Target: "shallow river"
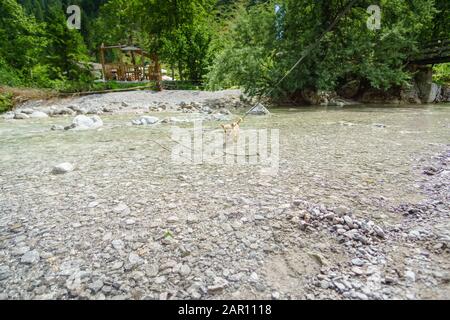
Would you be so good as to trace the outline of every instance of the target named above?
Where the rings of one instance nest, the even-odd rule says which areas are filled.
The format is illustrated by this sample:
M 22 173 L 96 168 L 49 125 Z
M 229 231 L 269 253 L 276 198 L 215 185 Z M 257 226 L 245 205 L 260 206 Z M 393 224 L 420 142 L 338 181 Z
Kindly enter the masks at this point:
M 190 286 L 196 281 L 206 286 L 215 284 L 215 276 L 225 277 L 231 284 L 218 297 L 268 298 L 274 289 L 290 298 L 304 298 L 309 291 L 295 288 L 277 278 L 266 264 L 271 251 L 295 250 L 295 243 L 303 237 L 289 228 L 285 230 L 287 240 L 283 249 L 269 238 L 269 228 L 275 227 L 271 220 L 296 199 L 327 206 L 342 205 L 351 209 L 356 219 L 370 219 L 387 229 L 403 221 L 392 209 L 402 204 L 419 203 L 428 197 L 419 186 L 423 178 L 422 165 L 436 155 L 447 151 L 450 144 L 450 105 L 445 105 L 391 107 L 365 106 L 336 109 L 325 108 L 275 109 L 271 117 L 248 116 L 242 124 L 241 129 L 279 129 L 279 167 L 276 175 L 262 175 L 258 165 L 230 166 L 215 164 L 198 165 L 173 163 L 170 151 L 174 144 L 169 138 L 171 128 L 169 124 L 144 127 L 131 126 L 134 115 L 103 115 L 104 127 L 98 131 L 49 131 L 53 124 L 70 125 L 71 117 L 40 119 L 0 121 L 0 265 L 6 265 L 16 274 L 0 282 L 0 290 L 14 298 L 31 298 L 38 297 L 63 298 L 86 295 L 98 298 L 122 295 L 135 298 L 148 295 L 158 298 L 166 292 L 177 297 L 198 297 Z M 58 270 L 77 260 L 77 269 L 90 271 L 87 281 L 81 276 L 81 288 L 68 284 Z M 170 263 L 174 260 L 189 265 L 191 278 L 155 270 L 149 272 L 149 265 Z M 127 273 L 131 252 L 136 252 L 145 262 L 136 270 L 156 279 L 151 284 L 134 279 L 140 275 Z M 448 296 L 448 282 L 442 292 L 434 293 L 412 288 L 379 295 L 404 298 L 408 292 L 420 297 Z M 19 262 L 21 251 L 14 253 L 16 246 L 35 249 L 41 253 L 40 262 L 30 267 Z M 337 265 L 352 258 L 332 240 L 325 241 L 332 249 L 319 247 L 312 239 L 310 245 L 312 249 L 334 252 Z M 88 284 L 99 278 L 106 284 L 118 281 L 119 285 L 97 293 L 93 290 L 86 292 Z M 75 171 L 65 175 L 51 175 L 52 166 L 64 162 L 75 164 Z M 255 280 L 228 280 L 235 274 L 251 275 L 253 271 L 260 275 L 261 286 L 254 289 Z M 160 243 L 162 238 L 170 232 L 178 243 L 171 251 L 164 248 L 173 244 Z M 124 249 L 111 248 L 111 239 L 121 239 L 125 242 Z M 206 130 L 218 129 L 218 123 L 205 123 Z M 122 212 L 114 206 L 121 203 L 129 207 Z M 337 292 L 328 290 L 329 297 L 336 297 Z M 314 270 L 306 269 L 298 273 L 308 274 Z M 201 297 L 212 298 L 199 289 Z M 183 114 L 171 115 L 178 118 L 189 117 Z M 252 225 L 255 215 L 262 218 Z

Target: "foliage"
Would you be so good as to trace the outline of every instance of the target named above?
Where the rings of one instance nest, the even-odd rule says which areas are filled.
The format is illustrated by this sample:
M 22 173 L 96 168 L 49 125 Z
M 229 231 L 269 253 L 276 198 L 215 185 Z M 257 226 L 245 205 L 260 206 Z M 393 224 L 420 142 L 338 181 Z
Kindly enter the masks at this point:
M 11 94 L 5 93 L 0 93 L 0 113 L 2 113 L 8 111 L 13 108 L 12 96 Z
M 13 0 L 1 0 L 0 5 L 0 84 L 15 86 L 33 86 L 59 89 L 65 86 L 67 81 L 82 82 L 88 82 L 92 80 L 88 69 L 85 65 L 89 60 L 82 36 L 75 30 L 69 30 L 66 25 L 66 18 L 61 4 L 57 1 L 44 1 L 45 14 L 38 22 L 35 17 L 26 14 L 25 10 L 29 11 L 33 8 L 31 1 L 26 2 L 25 9 Z
M 382 29 L 371 31 L 365 26 L 369 16 L 366 11 L 373 1 L 358 1 L 332 31 L 326 34 L 322 40 L 278 87 L 274 86 L 298 60 L 302 55 L 324 32 L 344 8 L 345 3 L 341 1 L 282 0 L 268 1 L 245 8 L 241 8 L 226 39 L 223 51 L 217 55 L 214 65 L 208 76 L 209 86 L 214 89 L 232 86 L 242 86 L 251 94 L 262 94 L 272 91 L 273 96 L 296 95 L 304 89 L 323 90 L 332 90 L 349 81 L 357 79 L 365 85 L 386 90 L 394 86 L 405 84 L 412 76 L 404 65 L 409 55 L 417 51 L 419 43 L 429 35 L 429 31 L 434 25 L 437 12 L 434 1 L 426 0 L 379 0 L 382 11 Z M 282 8 L 282 18 L 275 10 L 275 3 Z M 282 31 L 278 30 L 281 20 Z
M 450 63 L 448 63 L 444 64 L 436 65 L 434 68 L 433 78 L 434 82 L 438 83 L 438 84 L 450 86 Z
M 277 83 L 327 28 L 346 5 L 347 1 L 336 0 L 36 0 L 0 0 L 0 84 L 52 88 L 63 91 L 85 91 L 110 85 L 94 83 L 87 62 L 98 61 L 98 49 L 101 44 L 131 44 L 139 46 L 159 58 L 164 67 L 175 71 L 179 79 L 197 82 L 206 80 L 211 89 L 242 87 L 251 95 L 270 94 L 275 97 L 300 95 L 305 89 L 320 90 L 334 90 L 354 80 L 363 87 L 386 89 L 405 84 L 412 77 L 405 65 L 407 58 L 417 52 L 421 44 L 434 39 L 447 38 L 450 27 L 450 2 L 434 0 L 380 0 L 375 2 L 382 8 L 382 29 L 371 31 L 365 26 L 368 18 L 367 7 L 374 2 L 370 0 L 357 0 L 351 9 L 278 87 Z M 82 8 L 81 30 L 69 30 L 66 25 L 66 7 L 75 4 Z M 435 66 L 435 80 L 443 83 L 448 82 L 449 72 L 448 65 Z M 108 51 L 107 60 L 115 59 L 114 51 Z

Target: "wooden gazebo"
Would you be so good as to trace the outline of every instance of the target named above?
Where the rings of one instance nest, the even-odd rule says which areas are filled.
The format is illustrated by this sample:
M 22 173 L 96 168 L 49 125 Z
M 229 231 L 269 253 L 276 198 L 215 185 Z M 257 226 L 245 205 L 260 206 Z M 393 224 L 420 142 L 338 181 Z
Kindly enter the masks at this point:
M 100 48 L 100 56 L 104 80 L 129 81 L 156 81 L 159 87 L 161 87 L 162 76 L 160 63 L 157 54 L 151 54 L 138 47 L 131 45 L 120 45 L 105 46 L 103 43 Z M 119 50 L 119 61 L 112 63 L 106 63 L 105 56 L 106 50 Z M 124 56 L 130 56 L 132 63 L 124 62 Z M 140 58 L 138 63 L 138 57 Z

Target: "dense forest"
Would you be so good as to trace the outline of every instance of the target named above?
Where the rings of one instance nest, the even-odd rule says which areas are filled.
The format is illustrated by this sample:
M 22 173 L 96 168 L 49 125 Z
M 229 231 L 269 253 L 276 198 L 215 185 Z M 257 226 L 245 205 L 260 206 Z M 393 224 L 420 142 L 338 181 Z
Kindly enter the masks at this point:
M 450 27 L 450 2 L 442 0 L 382 0 L 376 1 L 382 9 L 381 29 L 371 30 L 366 27 L 368 16 L 367 9 L 374 1 L 355 1 L 351 9 L 286 79 L 275 88 L 275 84 L 295 63 L 302 53 L 328 28 L 348 4 L 344 0 L 279 0 L 273 1 L 234 0 L 0 0 L 0 85 L 50 88 L 61 90 L 85 90 L 91 87 L 94 79 L 87 63 L 99 61 L 98 49 L 101 44 L 133 44 L 159 55 L 164 67 L 176 71 L 177 79 L 201 81 L 212 89 L 242 87 L 252 94 L 269 93 L 274 96 L 295 96 L 298 92 L 307 88 L 317 90 L 334 90 L 356 80 L 364 86 L 386 90 L 394 86 L 406 86 L 414 73 L 405 63 L 408 57 L 417 53 L 422 43 L 435 39 L 448 38 Z M 81 30 L 70 30 L 66 24 L 68 6 L 76 4 L 81 8 Z M 449 82 L 450 66 L 445 64 L 436 67 L 435 76 L 438 81 Z

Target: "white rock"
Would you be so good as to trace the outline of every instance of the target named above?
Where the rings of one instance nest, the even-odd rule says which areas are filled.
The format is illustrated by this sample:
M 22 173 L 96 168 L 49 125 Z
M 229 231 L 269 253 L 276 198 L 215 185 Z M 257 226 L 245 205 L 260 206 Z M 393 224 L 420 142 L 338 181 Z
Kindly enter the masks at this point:
M 157 124 L 160 120 L 159 118 L 150 116 L 143 116 L 138 120 L 136 120 L 132 121 L 133 125 L 150 125 Z
M 179 271 L 180 274 L 184 276 L 186 276 L 190 274 L 191 270 L 189 266 L 184 264 L 185 265 L 182 265 Z
M 356 258 L 351 261 L 353 265 L 358 266 L 360 267 L 364 265 L 365 263 L 364 261 L 358 258 Z
M 405 272 L 405 278 L 410 282 L 415 282 L 416 280 L 416 278 L 415 273 L 409 270 Z
M 170 223 L 175 223 L 179 221 L 178 217 L 176 216 L 171 216 L 167 218 L 167 222 Z
M 57 165 L 52 169 L 52 173 L 55 174 L 65 174 L 73 171 L 74 170 L 74 166 L 72 164 L 68 163 L 62 163 Z
M 112 241 L 112 247 L 113 245 L 114 249 L 119 250 L 123 249 L 125 246 L 123 241 L 119 239 L 117 239 Z
M 253 282 L 257 282 L 259 278 L 257 274 L 254 272 L 252 272 L 250 276 L 250 281 Z
M 75 117 L 69 129 L 78 130 L 92 130 L 97 129 L 103 126 L 103 122 L 99 116 L 95 115 L 91 117 L 89 117 L 84 115 L 80 115 L 76 117 Z
M 14 119 L 15 115 L 15 113 L 13 112 L 6 112 L 3 116 L 3 117 L 5 120 L 9 120 Z
M 23 263 L 30 264 L 34 264 L 38 262 L 39 262 L 40 258 L 38 251 L 34 250 L 30 251 L 29 251 L 22 256 L 21 261 Z
M 52 125 L 51 130 L 54 131 L 60 131 L 64 130 L 64 127 L 60 125 Z
M 119 203 L 118 205 L 113 208 L 113 212 L 119 214 L 127 214 L 131 211 L 127 205 L 123 203 Z
M 132 251 L 129 255 L 128 259 L 131 264 L 134 265 L 138 264 L 142 264 L 144 261 L 140 256 L 133 252 Z
M 14 117 L 14 119 L 25 120 L 23 119 L 28 119 L 30 118 L 29 115 L 28 115 L 24 113 L 16 113 Z
M 34 111 L 34 112 L 30 114 L 30 118 L 48 118 L 48 115 L 46 113 L 39 111 Z

